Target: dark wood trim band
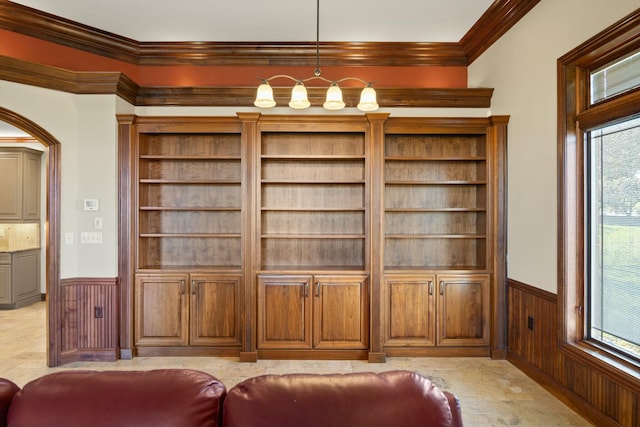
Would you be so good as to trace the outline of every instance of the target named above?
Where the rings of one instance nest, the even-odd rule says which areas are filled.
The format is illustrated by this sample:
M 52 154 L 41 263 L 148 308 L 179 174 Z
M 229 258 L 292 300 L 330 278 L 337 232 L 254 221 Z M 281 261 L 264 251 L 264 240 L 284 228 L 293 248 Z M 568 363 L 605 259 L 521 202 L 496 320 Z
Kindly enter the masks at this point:
M 288 65 L 315 66 L 315 42 L 268 42 L 262 43 L 226 42 L 140 42 L 78 23 L 5 0 L 0 0 L 0 28 L 88 52 L 134 64 L 145 65 L 170 65 L 187 64 L 210 65 Z M 489 9 L 464 37 L 458 43 L 422 42 L 321 42 L 323 65 L 362 66 L 375 66 L 468 65 L 537 4 L 540 0 L 496 0 Z
M 436 107 L 467 108 L 488 108 L 490 105 L 493 88 L 447 88 L 441 89 L 419 88 L 376 88 L 378 102 L 381 107 L 408 107 L 421 108 Z M 209 87 L 191 88 L 141 87 L 136 98 L 135 105 L 142 106 L 161 106 L 176 105 L 199 106 L 253 106 L 257 87 Z M 358 104 L 361 88 L 342 88 L 343 98 L 347 106 L 354 107 Z M 317 88 L 307 87 L 310 102 L 314 106 L 322 105 L 326 92 L 326 88 Z M 290 88 L 274 88 L 274 97 L 278 105 L 287 105 L 290 95 Z
M 139 43 L 133 40 L 88 26 L 38 10 L 5 0 L 0 0 L 0 28 L 76 49 L 124 61 L 130 63 L 138 63 L 139 57 Z
M 236 42 L 208 42 L 204 43 L 182 42 L 140 42 L 139 65 L 184 65 L 188 64 L 234 66 L 316 66 L 316 42 L 262 42 L 258 43 Z M 467 66 L 467 60 L 462 49 L 458 43 L 433 42 L 319 42 L 322 66 L 423 66 L 427 65 L 448 66 Z
M 75 72 L 63 69 L 34 63 L 0 55 L 0 79 L 28 85 L 78 94 L 116 94 L 134 104 L 139 89 L 137 84 L 123 73 L 117 72 Z
M 557 304 L 558 300 L 557 295 L 539 288 L 534 287 L 530 285 L 509 278 L 507 279 L 508 287 L 517 289 L 525 293 L 534 297 L 542 299 L 552 303 Z

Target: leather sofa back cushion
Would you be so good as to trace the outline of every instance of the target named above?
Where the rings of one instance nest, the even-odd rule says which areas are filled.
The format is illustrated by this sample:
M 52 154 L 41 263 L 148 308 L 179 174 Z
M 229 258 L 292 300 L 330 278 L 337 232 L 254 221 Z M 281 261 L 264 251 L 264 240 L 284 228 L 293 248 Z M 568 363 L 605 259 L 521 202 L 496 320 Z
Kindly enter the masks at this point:
M 226 387 L 214 377 L 204 372 L 189 370 L 160 369 L 151 371 L 71 371 L 49 374 L 28 383 L 15 395 L 8 414 L 7 423 L 8 427 L 23 426 L 44 426 L 53 424 L 68 427 L 81 426 L 85 427 L 120 426 L 154 427 L 173 426 L 199 426 L 216 427 L 220 423 L 222 402 L 226 393 Z
M 252 378 L 238 384 L 228 392 L 223 408 L 223 426 L 228 427 L 253 426 L 295 427 L 330 426 L 352 427 L 399 426 L 450 426 L 457 425 L 447 397 L 427 379 L 416 373 L 408 371 L 390 371 L 381 373 L 331 374 L 327 375 L 307 374 L 266 375 Z
M 19 391 L 19 387 L 16 384 L 9 380 L 0 378 L 0 427 L 6 427 L 6 416 L 14 395 Z

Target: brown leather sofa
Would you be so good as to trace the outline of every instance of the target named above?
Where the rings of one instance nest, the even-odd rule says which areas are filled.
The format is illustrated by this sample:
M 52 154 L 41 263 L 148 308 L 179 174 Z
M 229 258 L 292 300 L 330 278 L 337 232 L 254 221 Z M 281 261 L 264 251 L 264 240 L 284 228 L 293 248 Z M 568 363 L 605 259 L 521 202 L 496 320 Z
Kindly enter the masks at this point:
M 148 371 L 63 371 L 46 375 L 28 383 L 21 389 L 9 380 L 0 379 L 0 427 L 31 426 L 155 426 L 222 426 L 226 427 L 255 426 L 440 426 L 463 427 L 459 402 L 453 394 L 438 389 L 426 378 L 416 373 L 407 371 L 392 371 L 380 373 L 263 375 L 245 380 L 228 391 L 218 379 L 204 372 L 185 369 L 163 369 Z

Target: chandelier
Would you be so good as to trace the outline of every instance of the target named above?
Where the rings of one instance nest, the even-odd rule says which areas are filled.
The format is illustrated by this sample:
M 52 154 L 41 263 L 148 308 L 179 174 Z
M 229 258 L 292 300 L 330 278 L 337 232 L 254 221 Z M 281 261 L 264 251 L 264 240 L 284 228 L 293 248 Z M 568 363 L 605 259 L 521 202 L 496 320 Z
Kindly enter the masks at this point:
M 318 80 L 329 83 L 325 101 L 322 106 L 328 110 L 339 110 L 344 108 L 346 104 L 343 100 L 341 90 L 339 84 L 345 81 L 354 80 L 360 82 L 365 86 L 361 92 L 359 102 L 356 107 L 362 111 L 373 111 L 379 108 L 376 98 L 376 93 L 371 83 L 356 77 L 347 77 L 337 80 L 332 81 L 321 76 L 321 71 L 319 65 L 319 0 L 317 0 L 316 17 L 316 67 L 312 76 L 304 79 L 300 79 L 287 75 L 281 74 L 272 76 L 268 78 L 261 78 L 262 82 L 258 87 L 254 105 L 261 108 L 270 108 L 276 105 L 273 94 L 273 90 L 269 82 L 276 79 L 288 79 L 295 82 L 291 92 L 289 107 L 295 109 L 304 109 L 310 107 L 310 103 L 305 85 L 308 81 Z

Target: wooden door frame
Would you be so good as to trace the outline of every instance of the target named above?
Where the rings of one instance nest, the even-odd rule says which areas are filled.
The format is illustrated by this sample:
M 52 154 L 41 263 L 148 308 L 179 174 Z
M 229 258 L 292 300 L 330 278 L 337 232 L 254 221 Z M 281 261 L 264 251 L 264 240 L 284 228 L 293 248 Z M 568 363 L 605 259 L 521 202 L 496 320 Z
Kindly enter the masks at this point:
M 47 131 L 36 123 L 21 115 L 10 110 L 0 107 L 0 120 L 18 128 L 29 134 L 49 149 L 48 155 L 46 189 L 47 193 L 46 202 L 46 227 L 45 231 L 46 259 L 46 291 L 47 299 L 46 303 L 47 311 L 47 365 L 51 367 L 60 365 L 62 342 L 61 328 L 62 318 L 60 297 L 61 293 L 60 280 L 60 208 L 61 186 L 61 143 Z

